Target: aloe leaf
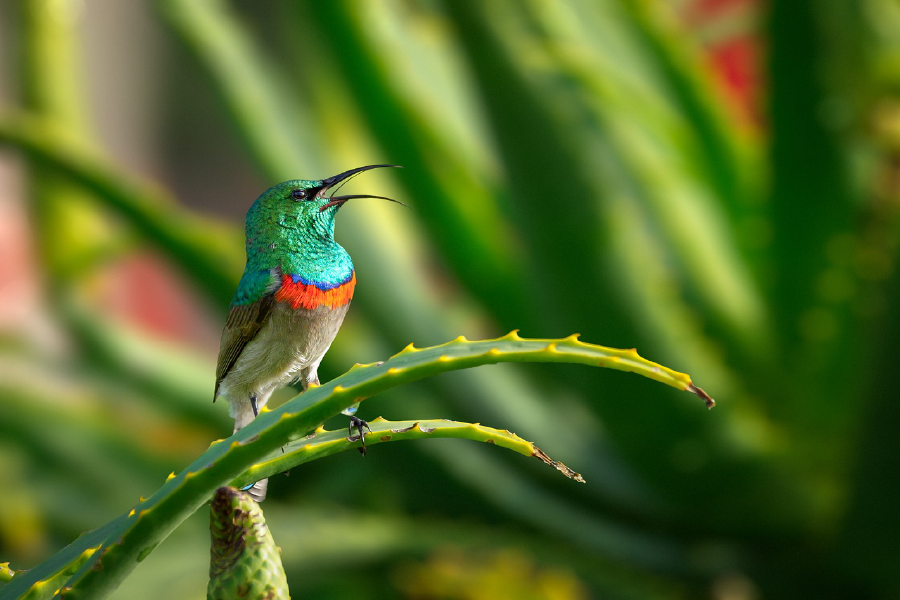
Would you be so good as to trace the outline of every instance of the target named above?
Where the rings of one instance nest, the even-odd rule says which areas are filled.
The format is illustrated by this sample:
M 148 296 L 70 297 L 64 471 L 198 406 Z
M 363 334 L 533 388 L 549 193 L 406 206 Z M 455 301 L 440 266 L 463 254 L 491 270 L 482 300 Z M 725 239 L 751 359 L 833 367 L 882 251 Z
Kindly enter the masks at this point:
M 102 529 L 107 531 L 100 549 L 65 585 L 66 598 L 88 597 L 93 598 L 107 594 L 182 521 L 201 506 L 217 487 L 238 477 L 254 464 L 292 441 L 298 440 L 329 417 L 354 404 L 393 387 L 440 373 L 502 362 L 553 362 L 582 364 L 632 372 L 698 396 L 711 408 L 715 403 L 703 390 L 693 384 L 689 376 L 644 359 L 633 349 L 621 350 L 580 342 L 575 335 L 562 339 L 524 339 L 514 332 L 497 339 L 471 342 L 461 337 L 442 345 L 418 349 L 411 344 L 385 362 L 356 366 L 346 373 L 324 385 L 312 388 L 278 408 L 260 415 L 255 421 L 226 440 L 215 444 L 179 474 L 169 478 L 157 492 Z M 42 580 L 29 574 L 15 578 L 0 594 L 0 598 L 12 598 Z M 67 568 L 72 559 L 52 557 L 38 573 L 57 573 Z M 82 545 L 77 541 L 67 548 L 70 557 Z M 96 537 L 88 534 L 85 538 L 96 544 Z
M 686 27 L 680 26 L 671 6 L 645 0 L 631 1 L 618 0 L 618 4 L 627 15 L 627 22 L 668 88 L 672 101 L 680 110 L 696 138 L 696 164 L 703 170 L 710 185 L 716 189 L 718 199 L 730 215 L 733 228 L 741 227 L 740 218 L 747 216 L 749 196 L 747 166 L 741 161 L 749 155 L 747 132 L 742 132 L 740 124 L 729 120 L 713 84 L 713 74 L 705 67 L 701 44 Z
M 55 2 L 35 0 L 17 2 L 22 15 L 22 59 L 21 80 L 24 103 L 34 113 L 79 139 L 87 137 L 87 113 L 84 95 L 84 78 L 78 54 L 80 48 L 77 21 L 78 5 L 70 0 Z M 45 284 L 56 292 L 48 295 L 51 303 L 59 296 L 59 291 L 75 283 L 68 265 L 82 259 L 83 255 L 92 253 L 98 239 L 104 238 L 99 216 L 86 202 L 90 196 L 63 175 L 39 163 L 30 165 L 33 182 L 29 207 L 34 223 L 34 233 L 39 250 L 38 257 L 50 276 L 45 278 Z M 85 231 L 92 231 L 93 235 L 83 235 Z
M 532 456 L 555 468 L 568 478 L 584 483 L 582 476 L 565 465 L 552 459 L 541 449 L 507 430 L 500 430 L 478 424 L 447 420 L 388 421 L 379 417 L 368 422 L 372 431 L 366 430 L 365 441 L 367 447 L 391 441 L 414 440 L 428 438 L 456 438 L 483 442 L 512 450 L 526 456 Z M 358 437 L 349 437 L 346 430 L 327 431 L 320 426 L 311 434 L 302 439 L 288 444 L 265 459 L 254 465 L 230 484 L 236 487 L 242 487 L 253 482 L 287 470 L 300 464 L 360 446 Z
M 610 45 L 593 29 L 600 26 L 604 17 L 624 23 L 631 22 L 624 10 L 605 7 L 579 11 L 573 9 L 541 12 L 542 22 L 550 31 L 545 44 L 549 57 L 561 75 L 578 83 L 574 104 L 596 116 L 584 126 L 591 134 L 585 139 L 607 138 L 610 150 L 633 191 L 633 197 L 644 205 L 686 280 L 707 304 L 710 312 L 720 318 L 726 331 L 738 337 L 741 346 L 748 347 L 765 336 L 768 326 L 762 297 L 724 224 L 729 220 L 715 187 L 702 175 L 710 163 L 683 149 L 702 145 L 696 138 L 698 126 L 685 118 L 678 100 L 686 101 L 683 93 L 666 95 L 673 77 L 671 69 L 658 75 L 655 60 L 648 66 L 642 48 L 632 48 L 635 36 L 641 42 L 654 37 L 647 24 L 639 21 L 630 28 L 639 34 L 629 36 L 629 44 L 614 44 L 615 52 L 598 44 Z M 638 78 L 621 67 L 623 50 L 646 76 Z M 690 113 L 696 118 L 702 113 L 698 105 Z M 577 51 L 582 46 L 595 47 L 593 52 Z M 676 88 L 687 90 L 683 83 Z
M 836 280 L 853 290 L 855 273 L 841 266 L 843 256 L 859 251 L 854 233 L 860 202 L 851 186 L 850 142 L 846 139 L 853 134 L 841 111 L 853 112 L 850 96 L 854 84 L 834 85 L 836 67 L 824 58 L 853 51 L 852 46 L 835 43 L 834 32 L 828 29 L 824 11 L 812 0 L 773 4 L 767 21 L 770 44 L 768 55 L 769 88 L 771 188 L 767 205 L 772 231 L 772 281 L 770 301 L 776 318 L 785 356 L 802 356 L 802 368 L 809 366 L 821 372 L 788 377 L 785 386 L 804 386 L 788 406 L 774 397 L 772 410 L 777 414 L 790 406 L 799 412 L 786 416 L 799 424 L 806 420 L 817 438 L 823 439 L 818 423 L 808 422 L 808 417 L 833 417 L 829 427 L 848 421 L 839 403 L 829 404 L 829 410 L 820 411 L 821 393 L 828 389 L 827 397 L 834 396 L 835 386 L 849 379 L 845 375 L 857 367 L 844 356 L 850 321 L 846 304 L 829 298 L 827 282 Z M 816 358 L 826 353 L 831 365 L 815 365 Z M 853 299 L 852 290 L 842 296 Z
M 442 53 L 436 54 L 432 27 L 418 36 L 415 23 L 428 20 L 422 13 L 405 11 L 397 2 L 389 2 L 376 11 L 354 2 L 328 2 L 308 5 L 320 31 L 345 31 L 345 37 L 323 36 L 350 89 L 348 95 L 390 159 L 410 169 L 401 179 L 411 198 L 429 199 L 415 204 L 416 213 L 434 243 L 453 266 L 461 281 L 503 322 L 521 323 L 527 308 L 522 299 L 523 264 L 516 252 L 516 233 L 498 207 L 496 183 L 487 175 L 490 166 L 478 151 L 459 146 L 468 138 L 459 131 L 470 133 L 479 126 L 472 113 L 460 114 L 467 89 L 457 72 L 461 69 L 446 69 L 448 62 L 457 58 L 446 34 L 440 37 Z M 448 73 L 458 76 L 448 85 L 442 85 Z M 448 126 L 447 120 L 454 117 L 461 122 Z M 406 31 L 404 37 L 393 37 L 396 31 Z
M 314 122 L 285 100 L 293 98 L 280 75 L 271 67 L 272 61 L 263 56 L 226 3 L 216 0 L 166 0 L 156 3 L 158 8 L 176 33 L 199 58 L 216 83 L 234 122 L 244 134 L 242 138 L 259 159 L 258 164 L 272 181 L 278 181 L 299 177 L 298 168 L 308 173 L 321 166 L 320 152 L 321 144 L 317 142 Z
M 50 559 L 26 571 L 18 571 L 9 583 L 0 590 L 0 598 L 7 598 L 19 600 L 40 600 L 56 596 L 65 583 L 100 547 L 101 543 L 110 532 L 121 526 L 124 519 L 122 515 L 95 530 L 86 533 L 58 552 Z

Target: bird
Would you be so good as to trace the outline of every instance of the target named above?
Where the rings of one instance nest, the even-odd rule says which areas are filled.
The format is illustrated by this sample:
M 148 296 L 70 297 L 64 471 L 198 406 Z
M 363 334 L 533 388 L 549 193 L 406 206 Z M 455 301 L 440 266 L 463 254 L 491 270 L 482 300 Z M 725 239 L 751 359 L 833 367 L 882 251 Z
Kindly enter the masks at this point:
M 311 385 L 319 385 L 317 369 L 337 334 L 347 312 L 356 286 L 355 267 L 348 253 L 334 238 L 335 218 L 338 211 L 347 201 L 359 198 L 375 198 L 400 203 L 390 198 L 365 194 L 333 195 L 351 178 L 364 171 L 398 165 L 377 164 L 355 168 L 321 180 L 289 180 L 269 188 L 254 201 L 246 216 L 246 266 L 233 296 L 220 342 L 213 402 L 222 397 L 228 401 L 235 433 L 253 421 L 276 389 L 293 382 L 305 390 Z M 262 480 L 244 488 L 258 503 L 266 497 L 267 480 Z M 363 428 L 369 424 L 352 415 L 356 407 L 344 412 L 351 415 L 350 433 L 357 428 L 364 447 Z

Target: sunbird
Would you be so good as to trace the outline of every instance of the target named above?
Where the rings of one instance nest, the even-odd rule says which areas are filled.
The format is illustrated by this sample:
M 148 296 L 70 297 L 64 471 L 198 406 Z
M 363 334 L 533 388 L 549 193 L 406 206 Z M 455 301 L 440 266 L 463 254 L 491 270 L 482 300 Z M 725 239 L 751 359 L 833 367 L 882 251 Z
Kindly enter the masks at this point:
M 390 198 L 365 194 L 335 195 L 343 182 L 365 170 L 398 165 L 370 165 L 349 170 L 323 180 L 290 180 L 271 187 L 255 200 L 246 217 L 246 266 L 233 298 L 221 338 L 213 401 L 223 397 L 229 402 L 236 432 L 251 422 L 266 404 L 275 390 L 294 381 L 305 391 L 312 384 L 319 385 L 317 369 L 335 337 L 349 308 L 356 284 L 355 268 L 349 254 L 334 238 L 335 217 L 341 206 L 351 199 L 374 198 L 398 202 Z M 264 500 L 267 489 L 267 479 L 246 488 L 255 501 Z M 357 428 L 364 447 L 363 429 L 368 424 L 351 414 L 350 430 Z

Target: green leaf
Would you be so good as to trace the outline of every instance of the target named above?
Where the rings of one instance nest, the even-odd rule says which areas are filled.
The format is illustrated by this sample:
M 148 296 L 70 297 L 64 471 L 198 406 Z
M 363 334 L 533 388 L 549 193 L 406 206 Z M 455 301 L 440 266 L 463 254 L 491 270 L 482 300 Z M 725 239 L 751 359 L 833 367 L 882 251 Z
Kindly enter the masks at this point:
M 584 484 L 582 476 L 563 464 L 552 459 L 539 448 L 507 430 L 500 430 L 476 424 L 447 420 L 388 421 L 380 417 L 369 421 L 371 429 L 365 432 L 366 447 L 390 441 L 416 440 L 427 438 L 452 438 L 479 441 L 512 450 L 526 456 L 532 456 L 555 468 L 567 477 Z M 320 427 L 304 438 L 286 445 L 249 469 L 230 484 L 240 488 L 248 484 L 287 470 L 303 463 L 354 448 L 359 446 L 359 437 L 349 438 L 345 430 L 327 431 Z
M 128 513 L 100 529 L 107 534 L 91 533 L 68 547 L 62 556 L 53 557 L 25 576 L 15 578 L 0 594 L 0 598 L 14 598 L 42 580 L 42 574 L 60 572 L 70 567 L 72 553 L 95 546 L 99 535 L 103 541 L 101 547 L 66 584 L 67 598 L 100 597 L 111 592 L 146 553 L 157 546 L 179 523 L 205 503 L 216 488 L 238 477 L 254 464 L 292 441 L 296 441 L 331 416 L 352 405 L 393 387 L 440 373 L 502 362 L 549 362 L 582 364 L 632 372 L 697 395 L 711 408 L 715 403 L 704 391 L 693 384 L 688 376 L 642 358 L 633 350 L 619 350 L 580 342 L 575 335 L 562 339 L 524 339 L 514 332 L 495 340 L 469 341 L 461 337 L 442 345 L 417 350 L 411 344 L 385 362 L 356 366 L 343 375 L 322 386 L 314 387 L 278 408 L 260 415 L 255 421 L 226 440 L 215 444 L 179 474 L 171 478 L 151 497 L 142 500 Z

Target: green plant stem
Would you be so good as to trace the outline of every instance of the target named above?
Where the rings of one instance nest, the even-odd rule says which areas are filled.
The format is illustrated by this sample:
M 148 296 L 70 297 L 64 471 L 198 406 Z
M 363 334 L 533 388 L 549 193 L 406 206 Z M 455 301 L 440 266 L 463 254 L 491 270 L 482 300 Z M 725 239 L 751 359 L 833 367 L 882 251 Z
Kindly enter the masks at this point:
M 535 445 L 506 430 L 500 430 L 478 424 L 446 420 L 387 421 L 380 417 L 368 422 L 372 431 L 367 430 L 365 438 L 367 447 L 390 441 L 416 440 L 427 438 L 448 438 L 465 439 L 487 443 L 512 450 L 520 454 L 537 458 L 560 471 L 563 475 L 581 483 L 585 482 L 581 475 L 560 462 L 552 460 L 548 455 Z M 289 444 L 262 461 L 254 465 L 229 485 L 239 488 L 253 482 L 285 471 L 298 465 L 354 448 L 359 446 L 358 437 L 349 438 L 346 430 L 327 431 L 320 427 L 307 437 Z
M 226 440 L 215 444 L 179 474 L 171 478 L 151 497 L 142 500 L 128 513 L 107 526 L 101 549 L 86 562 L 64 587 L 66 598 L 96 598 L 105 596 L 182 521 L 204 504 L 216 488 L 237 478 L 253 465 L 290 442 L 298 440 L 341 410 L 392 387 L 444 372 L 503 362 L 561 362 L 599 366 L 633 372 L 699 396 L 711 407 L 715 403 L 685 375 L 642 358 L 633 350 L 619 350 L 580 342 L 575 335 L 564 339 L 523 339 L 514 332 L 495 340 L 469 341 L 461 337 L 442 345 L 419 349 L 409 346 L 385 362 L 356 366 L 343 375 L 322 386 L 312 388 L 275 410 L 261 414 L 255 421 Z M 0 598 L 15 598 L 33 589 L 44 573 L 57 573 L 68 566 L 73 552 L 96 546 L 97 535 L 88 534 L 66 549 L 70 560 L 54 557 L 22 577 L 14 579 L 0 594 Z M 48 596 L 36 593 L 34 599 Z

